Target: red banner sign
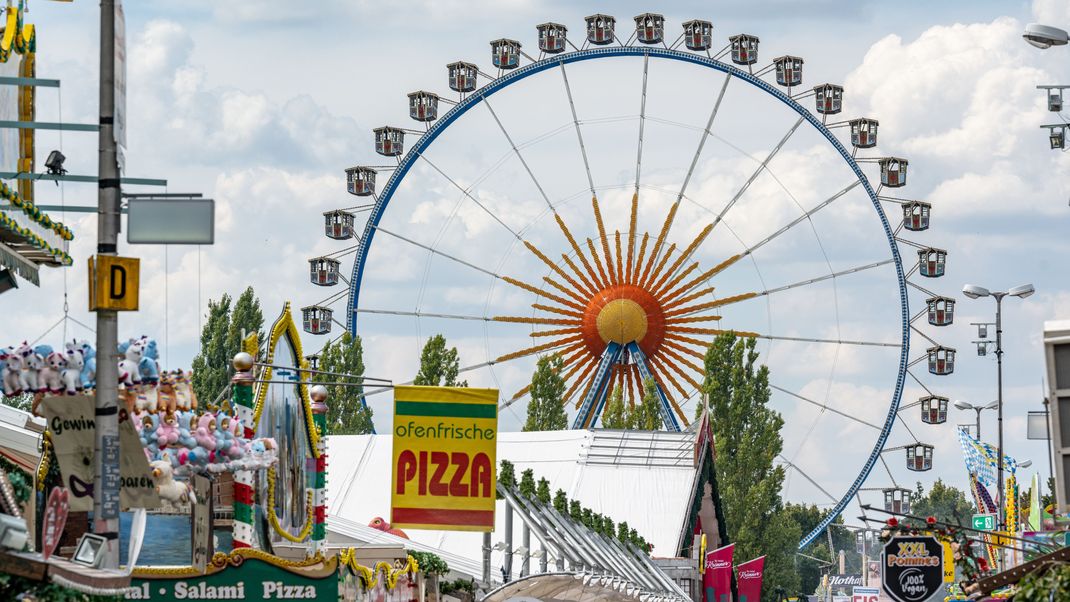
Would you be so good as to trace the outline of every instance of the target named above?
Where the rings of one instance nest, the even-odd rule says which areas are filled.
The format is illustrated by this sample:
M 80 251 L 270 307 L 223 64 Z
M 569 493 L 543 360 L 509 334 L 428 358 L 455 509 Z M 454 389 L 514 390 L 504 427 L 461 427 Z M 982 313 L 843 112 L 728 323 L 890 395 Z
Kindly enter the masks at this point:
M 765 556 L 743 563 L 737 566 L 737 585 L 739 597 L 739 602 L 759 602 L 761 599 L 761 594 L 763 579 L 764 560 Z
M 707 553 L 705 561 L 705 569 L 703 581 L 705 597 L 706 602 L 732 602 L 732 594 L 731 590 L 733 559 L 734 543 Z

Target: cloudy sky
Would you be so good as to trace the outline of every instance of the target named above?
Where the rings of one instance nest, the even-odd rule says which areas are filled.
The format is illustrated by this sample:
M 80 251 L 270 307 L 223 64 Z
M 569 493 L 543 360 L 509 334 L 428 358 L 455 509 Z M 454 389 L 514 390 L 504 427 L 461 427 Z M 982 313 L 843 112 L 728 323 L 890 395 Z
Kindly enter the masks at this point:
M 894 194 L 933 203 L 933 229 L 909 238 L 950 251 L 946 277 L 916 282 L 935 292 L 961 297 L 954 326 L 922 332 L 961 351 L 955 374 L 937 379 L 918 364 L 902 398 L 909 404 L 926 391 L 982 404 L 995 398 L 995 359 L 973 354 L 974 322 L 992 321 L 992 300 L 966 300 L 957 293 L 966 282 L 1001 288 L 1032 281 L 1036 296 L 1007 302 L 1005 379 L 1008 451 L 1047 470 L 1043 446 L 1025 441 L 1025 413 L 1042 408 L 1042 322 L 1070 318 L 1067 222 L 1066 157 L 1050 150 L 1039 124 L 1053 121 L 1036 84 L 1070 82 L 1070 56 L 1065 48 L 1041 52 L 1024 44 L 1019 33 L 1032 20 L 1070 27 L 1070 7 L 1058 0 L 894 3 L 766 0 L 735 5 L 541 2 L 316 2 L 299 13 L 292 2 L 155 1 L 127 5 L 129 110 L 126 176 L 167 178 L 170 192 L 198 191 L 217 200 L 217 244 L 210 248 L 121 246 L 121 253 L 142 256 L 142 310 L 122 317 L 121 334 L 156 336 L 168 367 L 189 366 L 208 299 L 254 286 L 271 318 L 287 300 L 299 308 L 337 292 L 308 284 L 306 259 L 346 247 L 322 236 L 322 211 L 360 203 L 343 191 L 345 166 L 388 163 L 372 151 L 371 128 L 386 124 L 416 127 L 406 114 L 405 93 L 421 88 L 445 93 L 445 63 L 464 58 L 489 68 L 487 41 L 505 36 L 535 48 L 534 25 L 551 19 L 567 24 L 575 36 L 586 13 L 610 12 L 626 27 L 632 15 L 649 9 L 666 13 L 670 35 L 688 18 L 710 18 L 718 41 L 741 31 L 761 36 L 760 65 L 784 53 L 805 57 L 804 86 L 829 81 L 846 85 L 844 117 L 871 116 L 881 121 L 879 154 L 910 159 L 909 185 Z M 361 307 L 483 316 L 530 315 L 533 296 L 380 232 L 370 256 Z M 403 185 L 384 218 L 382 227 L 498 273 L 539 283 L 546 269 L 427 163 L 420 163 Z M 897 342 L 899 304 L 891 270 L 876 270 L 722 312 L 732 327 L 785 336 Z M 715 283 L 719 297 L 770 288 L 889 257 L 877 215 L 858 188 Z M 804 125 L 695 257 L 706 268 L 747 247 L 850 183 L 850 175 L 829 145 Z M 545 203 L 487 111 L 474 111 L 434 145 L 427 157 L 500 217 L 548 252 L 565 252 Z M 723 76 L 697 68 L 657 63 L 650 66 L 640 231 L 656 232 L 682 178 Z M 559 75 L 549 73 L 503 93 L 492 102 L 555 207 L 578 234 L 592 236 L 589 195 Z M 633 176 L 642 61 L 619 60 L 568 68 L 609 229 L 624 229 Z M 734 81 L 683 206 L 672 241 L 685 246 L 749 175 L 796 119 L 782 106 Z M 868 421 L 882 422 L 894 382 L 898 350 L 765 342 L 761 348 L 777 385 Z M 38 119 L 95 122 L 98 7 L 93 3 L 36 3 L 30 17 L 38 26 L 38 76 L 62 79 L 62 91 L 41 90 Z M 524 328 L 497 329 L 475 322 L 372 316 L 361 324 L 370 373 L 403 382 L 413 377 L 421 340 L 439 331 L 460 347 L 463 365 L 478 364 L 531 343 Z M 785 454 L 833 493 L 843 492 L 874 442 L 875 430 L 777 393 L 773 401 L 787 418 Z M 40 290 L 28 284 L 0 299 L 3 344 L 37 339 L 62 317 L 66 287 L 72 317 L 88 325 L 84 263 L 94 247 L 95 217 L 68 213 L 64 218 L 76 231 L 69 273 L 46 269 Z M 936 469 L 922 478 L 965 479 L 952 428 L 973 418 L 952 409 L 948 425 L 923 426 L 914 412 L 904 412 L 891 441 L 937 443 Z M 63 148 L 71 173 L 95 172 L 95 136 L 41 133 L 39 149 Z M 500 387 L 507 397 L 526 383 L 531 361 L 471 372 L 472 385 Z M 84 205 L 96 202 L 91 186 L 40 184 L 38 203 Z M 803 479 L 791 478 L 789 497 L 828 502 Z M 63 336 L 93 339 L 86 329 L 68 322 L 44 339 L 57 345 Z M 899 485 L 913 483 L 899 451 L 885 456 Z M 389 426 L 389 398 L 371 398 L 380 430 Z M 523 399 L 502 414 L 505 428 L 519 428 Z M 910 358 L 918 358 L 929 342 L 915 333 Z M 869 485 L 886 487 L 892 478 L 880 469 Z M 912 291 L 910 311 L 916 314 L 926 295 Z M 994 433 L 995 416 L 985 415 L 985 438 Z M 909 269 L 915 256 L 910 246 L 900 245 Z M 324 341 L 307 336 L 308 352 Z M 894 224 L 896 206 L 884 206 Z

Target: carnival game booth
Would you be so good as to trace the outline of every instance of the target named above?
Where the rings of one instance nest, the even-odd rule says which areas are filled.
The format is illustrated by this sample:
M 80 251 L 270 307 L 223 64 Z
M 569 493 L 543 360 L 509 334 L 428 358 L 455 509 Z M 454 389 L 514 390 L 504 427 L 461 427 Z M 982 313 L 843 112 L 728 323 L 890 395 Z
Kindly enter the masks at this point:
M 415 600 L 419 595 L 419 567 L 401 548 L 379 562 L 345 548 L 328 554 L 324 546 L 326 465 L 325 438 L 326 388 L 310 386 L 296 326 L 287 303 L 262 346 L 255 333 L 242 343 L 242 351 L 233 358 L 231 385 L 213 403 L 195 398 L 186 372 L 161 372 L 155 358 L 155 346 L 148 338 L 132 339 L 120 346 L 121 395 L 119 456 L 121 477 L 121 535 L 125 581 L 106 590 L 87 588 L 90 593 L 124 593 L 127 599 L 370 599 Z M 91 488 L 77 486 L 94 482 L 92 453 L 93 371 L 86 359 L 95 355 L 87 344 L 72 343 L 63 356 L 66 366 L 57 380 L 45 373 L 45 388 L 35 398 L 35 408 L 49 419 L 37 481 L 39 508 L 58 495 L 65 499 L 64 512 L 92 509 Z M 85 515 L 73 515 L 67 529 L 39 509 L 37 551 L 65 553 L 59 541 L 87 528 Z M 6 355 L 24 360 L 36 351 L 23 344 Z M 49 349 L 43 365 L 61 359 Z M 36 361 L 15 361 L 18 366 L 36 365 Z

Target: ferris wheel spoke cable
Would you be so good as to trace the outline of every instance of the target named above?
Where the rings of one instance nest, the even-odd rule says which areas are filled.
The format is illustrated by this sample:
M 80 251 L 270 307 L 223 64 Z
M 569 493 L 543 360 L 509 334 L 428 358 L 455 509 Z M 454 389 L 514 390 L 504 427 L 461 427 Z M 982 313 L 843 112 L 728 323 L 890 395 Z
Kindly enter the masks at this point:
M 644 54 L 641 98 L 641 102 L 639 118 L 639 126 L 637 148 L 635 183 L 635 192 L 638 193 L 641 177 L 641 168 L 645 125 L 649 61 L 649 54 Z
M 491 114 L 495 122 L 503 134 L 535 186 L 551 211 L 555 210 L 544 189 L 510 135 L 490 103 L 489 99 L 484 96 L 483 103 Z
M 441 175 L 462 193 L 517 239 L 521 238 L 519 234 L 512 228 L 505 224 L 495 213 L 491 211 L 473 195 L 470 191 L 459 184 L 442 170 L 424 154 L 420 154 L 420 158 L 430 165 L 433 169 Z
M 829 279 L 860 272 L 893 263 L 894 259 L 888 259 L 841 271 L 798 282 L 767 290 L 757 295 L 768 295 L 790 289 L 815 283 Z
M 748 255 L 782 235 L 798 224 L 808 219 L 813 215 L 836 200 L 842 197 L 862 183 L 857 179 L 821 203 L 787 224 L 764 239 L 753 245 L 741 253 L 745 256 Z
M 839 499 L 833 496 L 816 481 L 811 477 L 797 465 L 790 461 L 781 454 L 778 454 L 778 458 L 785 464 L 797 472 L 802 476 L 823 494 L 831 499 L 833 503 L 839 502 Z

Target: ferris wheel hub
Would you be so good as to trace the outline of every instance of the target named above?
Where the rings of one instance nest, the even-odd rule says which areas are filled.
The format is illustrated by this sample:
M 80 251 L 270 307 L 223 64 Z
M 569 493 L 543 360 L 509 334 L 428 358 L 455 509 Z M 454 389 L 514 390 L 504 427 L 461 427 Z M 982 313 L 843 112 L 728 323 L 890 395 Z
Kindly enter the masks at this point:
M 614 299 L 604 306 L 598 314 L 596 321 L 597 331 L 605 343 L 614 342 L 624 345 L 630 342 L 642 340 L 646 336 L 648 323 L 646 313 L 640 305 L 630 299 Z

